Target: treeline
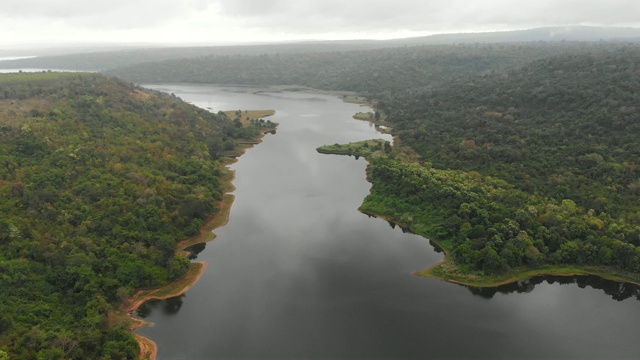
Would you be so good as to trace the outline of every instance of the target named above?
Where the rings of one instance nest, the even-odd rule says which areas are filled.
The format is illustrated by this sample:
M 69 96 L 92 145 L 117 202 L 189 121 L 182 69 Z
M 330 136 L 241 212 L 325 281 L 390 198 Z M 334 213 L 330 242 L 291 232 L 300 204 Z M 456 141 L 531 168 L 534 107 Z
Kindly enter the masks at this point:
M 546 264 L 562 264 L 595 265 L 636 273 L 640 272 L 640 249 L 627 239 L 638 239 L 640 228 L 637 223 L 625 223 L 604 212 L 583 209 L 570 199 L 559 200 L 540 194 L 529 194 L 500 179 L 482 175 L 475 171 L 442 170 L 404 162 L 390 158 L 373 158 L 368 169 L 368 175 L 373 184 L 371 192 L 362 205 L 362 211 L 389 215 L 401 224 L 415 232 L 434 238 L 454 255 L 459 273 L 478 272 L 485 274 L 499 274 L 514 268 L 540 266 Z
M 206 56 L 188 59 L 165 61 L 111 69 L 105 73 L 140 83 L 206 83 L 260 85 L 303 85 L 319 89 L 356 91 L 380 99 L 384 99 L 400 94 L 413 94 L 423 89 L 438 87 L 449 82 L 452 78 L 485 73 L 498 69 L 523 64 L 534 59 L 569 52 L 579 53 L 612 45 L 568 43 L 520 43 L 516 44 L 487 44 L 422 46 L 353 51 L 341 51 L 294 54 L 264 54 L 257 56 L 238 55 L 218 56 Z
M 74 54 L 60 55 L 66 50 L 55 48 L 26 50 L 27 54 L 6 50 L 0 50 L 0 56 L 37 55 L 33 58 L 0 61 L 0 68 L 8 69 L 33 68 L 84 71 L 101 71 L 118 67 L 125 67 L 145 63 L 154 63 L 166 60 L 190 59 L 211 56 L 235 56 L 239 55 L 252 56 L 270 54 L 286 55 L 290 54 L 332 52 L 397 48 L 412 46 L 468 44 L 523 43 L 546 42 L 597 41 L 640 42 L 640 30 L 629 28 L 581 26 L 563 26 L 561 27 L 546 27 L 523 30 L 473 33 L 440 34 L 428 36 L 385 40 L 356 40 L 316 41 L 285 43 L 273 43 L 257 45 L 209 46 L 189 46 L 152 48 L 146 47 L 137 48 L 130 46 L 116 44 L 97 49 L 92 47 L 68 49 Z
M 225 116 L 210 113 L 167 95 L 142 89 L 115 79 L 97 75 L 40 73 L 0 76 L 0 257 L 0 349 L 15 359 L 133 359 L 138 357 L 138 346 L 126 326 L 108 320 L 108 314 L 137 289 L 161 285 L 185 273 L 189 266 L 188 260 L 175 256 L 177 241 L 198 233 L 206 217 L 218 210 L 213 204 L 222 197 L 219 160 L 229 146 L 233 149 L 236 138 L 256 132 L 238 126 Z
M 502 179 L 519 192 L 540 199 L 542 203 L 525 201 L 503 213 L 504 220 L 516 220 L 518 231 L 535 240 L 541 240 L 546 247 L 536 247 L 546 263 L 608 265 L 610 257 L 618 268 L 639 272 L 638 247 L 640 243 L 640 221 L 637 204 L 640 199 L 640 173 L 637 165 L 640 148 L 637 111 L 640 87 L 640 46 L 622 46 L 579 54 L 564 54 L 534 61 L 522 67 L 461 79 L 454 79 L 450 85 L 411 97 L 393 98 L 385 109 L 404 144 L 416 150 L 425 162 L 436 168 L 469 171 Z M 477 264 L 472 268 L 488 270 L 481 262 L 471 260 L 475 251 L 502 251 L 491 240 L 492 232 L 486 232 L 481 228 L 468 234 L 460 230 L 457 235 L 456 258 L 466 264 Z M 559 217 L 547 215 L 549 207 L 565 208 L 570 203 L 573 210 Z M 476 218 L 469 222 L 470 226 L 488 226 L 484 219 Z M 513 219 L 518 210 L 529 217 L 526 221 Z M 513 267 L 509 254 L 500 257 Z
M 153 63 L 166 60 L 179 60 L 210 56 L 234 56 L 238 55 L 253 56 L 267 54 L 284 54 L 341 51 L 360 49 L 369 49 L 386 47 L 382 43 L 374 41 L 365 41 L 337 42 L 315 42 L 307 43 L 222 46 L 165 47 L 161 48 L 136 48 L 111 51 L 97 51 L 64 55 L 40 56 L 31 58 L 0 61 L 0 68 L 7 69 L 42 69 L 82 71 L 101 71 L 118 67 L 123 67 L 146 63 Z M 400 46 L 398 43 L 390 46 Z

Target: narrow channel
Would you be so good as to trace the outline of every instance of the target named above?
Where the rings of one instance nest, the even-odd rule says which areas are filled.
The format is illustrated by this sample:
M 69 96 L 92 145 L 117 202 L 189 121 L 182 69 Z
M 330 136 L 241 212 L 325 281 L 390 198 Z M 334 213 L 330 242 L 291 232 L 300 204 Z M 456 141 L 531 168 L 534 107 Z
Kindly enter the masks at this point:
M 183 297 L 148 303 L 138 313 L 156 325 L 138 331 L 159 343 L 159 359 L 295 358 L 521 358 L 525 357 L 634 358 L 639 355 L 640 307 L 637 288 L 592 279 L 594 286 L 585 279 L 542 279 L 501 288 L 480 290 L 411 275 L 413 271 L 433 265 L 443 257 L 424 238 L 408 233 L 382 220 L 369 217 L 356 211 L 371 187 L 365 178 L 366 161 L 349 157 L 318 154 L 315 150 L 320 145 L 390 137 L 379 133 L 367 122 L 351 119 L 357 111 L 370 111 L 358 105 L 346 103 L 334 96 L 299 92 L 256 91 L 201 85 L 148 85 L 148 87 L 174 94 L 198 106 L 215 111 L 222 110 L 276 109 L 277 113 L 271 120 L 281 123 L 275 135 L 267 135 L 263 143 L 249 150 L 232 168 L 237 171 L 235 199 L 228 224 L 216 230 L 218 237 L 202 249 L 197 258 L 210 264 L 202 278 Z

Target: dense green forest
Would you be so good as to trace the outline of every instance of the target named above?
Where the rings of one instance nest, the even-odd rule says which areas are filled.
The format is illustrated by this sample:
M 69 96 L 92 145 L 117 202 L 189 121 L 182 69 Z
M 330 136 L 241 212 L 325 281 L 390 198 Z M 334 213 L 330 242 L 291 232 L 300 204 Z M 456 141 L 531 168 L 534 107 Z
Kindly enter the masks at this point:
M 393 157 L 373 158 L 367 172 L 374 186 L 362 207 L 362 211 L 388 216 L 415 232 L 435 238 L 452 256 L 456 266 L 439 269 L 436 275 L 467 282 L 464 274 L 491 275 L 508 273 L 513 269 L 574 265 L 586 267 L 589 271 L 638 281 L 640 270 L 640 218 L 637 204 L 640 199 L 640 174 L 637 163 L 640 149 L 637 113 L 640 88 L 640 47 L 630 45 L 596 48 L 578 54 L 571 52 L 534 60 L 524 65 L 471 76 L 452 77 L 448 84 L 412 94 L 402 93 L 379 102 L 379 111 L 385 113 L 401 143 L 416 152 L 415 163 Z
M 413 97 L 395 98 L 386 109 L 403 144 L 408 145 L 420 155 L 427 168 L 459 170 L 478 175 L 481 183 L 488 177 L 504 180 L 509 196 L 493 201 L 494 192 L 481 191 L 465 201 L 451 199 L 455 213 L 448 214 L 446 239 L 456 239 L 453 246 L 456 261 L 477 270 L 494 273 L 525 264 L 531 266 L 542 264 L 614 265 L 618 269 L 640 273 L 640 221 L 638 205 L 640 184 L 637 160 L 640 149 L 637 111 L 640 98 L 640 47 L 631 45 L 594 50 L 581 54 L 568 53 L 533 61 L 521 67 L 452 81 L 448 86 L 424 92 Z M 535 245 L 536 260 L 530 260 L 521 248 L 514 259 L 510 246 L 518 243 L 527 238 Z M 500 267 L 488 266 L 482 257 L 499 254 Z M 400 196 L 407 201 L 422 194 L 420 190 Z
M 262 130 L 253 125 L 243 126 L 221 114 L 213 114 L 165 94 L 145 90 L 113 78 L 87 74 L 34 73 L 0 75 L 0 274 L 0 349 L 14 359 L 133 359 L 138 357 L 138 345 L 126 326 L 108 321 L 108 314 L 136 289 L 165 284 L 186 272 L 190 261 L 175 255 L 177 241 L 198 233 L 206 217 L 217 211 L 215 204 L 221 197 L 219 158 L 235 148 L 236 138 L 252 139 Z
M 448 84 L 452 79 L 487 73 L 524 64 L 532 60 L 565 53 L 581 54 L 624 45 L 590 43 L 519 43 L 515 44 L 487 44 L 420 46 L 353 51 L 341 51 L 288 54 L 264 54 L 257 56 L 240 55 L 208 56 L 135 65 L 108 70 L 104 73 L 140 83 L 203 83 L 261 85 L 301 85 L 318 89 L 355 91 L 381 100 L 398 96 L 411 97 L 418 92 Z

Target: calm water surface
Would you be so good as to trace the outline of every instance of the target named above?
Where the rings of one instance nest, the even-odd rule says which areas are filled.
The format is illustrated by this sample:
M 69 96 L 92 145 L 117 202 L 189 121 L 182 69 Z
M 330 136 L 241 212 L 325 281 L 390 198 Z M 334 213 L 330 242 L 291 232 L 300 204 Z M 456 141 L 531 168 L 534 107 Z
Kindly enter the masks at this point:
M 249 150 L 232 168 L 237 171 L 235 200 L 228 225 L 216 230 L 217 239 L 199 249 L 198 259 L 210 263 L 202 279 L 183 297 L 146 304 L 139 314 L 157 325 L 138 331 L 159 343 L 159 359 L 297 358 L 640 358 L 640 306 L 638 288 L 592 278 L 545 278 L 494 289 L 479 290 L 410 275 L 412 271 L 430 266 L 443 258 L 426 239 L 406 233 L 384 221 L 363 215 L 356 210 L 371 187 L 365 180 L 365 161 L 349 157 L 318 154 L 314 149 L 320 145 L 389 137 L 378 133 L 367 123 L 350 118 L 363 108 L 326 95 L 270 92 L 252 93 L 212 86 L 154 85 L 149 87 L 175 94 L 196 105 L 214 110 L 276 109 L 273 121 L 281 123 L 275 135 L 268 135 L 258 147 Z

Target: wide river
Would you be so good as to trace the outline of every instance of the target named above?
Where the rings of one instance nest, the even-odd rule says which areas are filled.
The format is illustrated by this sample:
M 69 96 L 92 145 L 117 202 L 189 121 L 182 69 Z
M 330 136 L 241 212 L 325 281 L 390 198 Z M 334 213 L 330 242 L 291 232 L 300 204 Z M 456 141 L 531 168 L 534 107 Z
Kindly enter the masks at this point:
M 270 119 L 280 123 L 277 134 L 266 136 L 263 143 L 249 150 L 232 168 L 237 171 L 235 199 L 228 224 L 216 230 L 218 238 L 205 246 L 197 257 L 210 265 L 201 279 L 183 297 L 146 304 L 138 313 L 156 325 L 138 331 L 159 343 L 159 359 L 300 358 L 622 358 L 640 358 L 640 305 L 637 287 L 591 278 L 546 278 L 493 289 L 478 290 L 410 274 L 414 271 L 427 267 L 442 259 L 426 239 L 403 231 L 382 220 L 369 217 L 356 211 L 371 187 L 365 178 L 366 161 L 352 157 L 318 154 L 315 149 L 321 145 L 390 137 L 379 133 L 366 122 L 351 119 L 354 112 L 370 110 L 332 96 L 307 93 L 266 91 L 255 94 L 230 88 L 187 85 L 148 85 L 148 87 L 174 94 L 198 106 L 215 110 L 276 109 L 277 114 Z

